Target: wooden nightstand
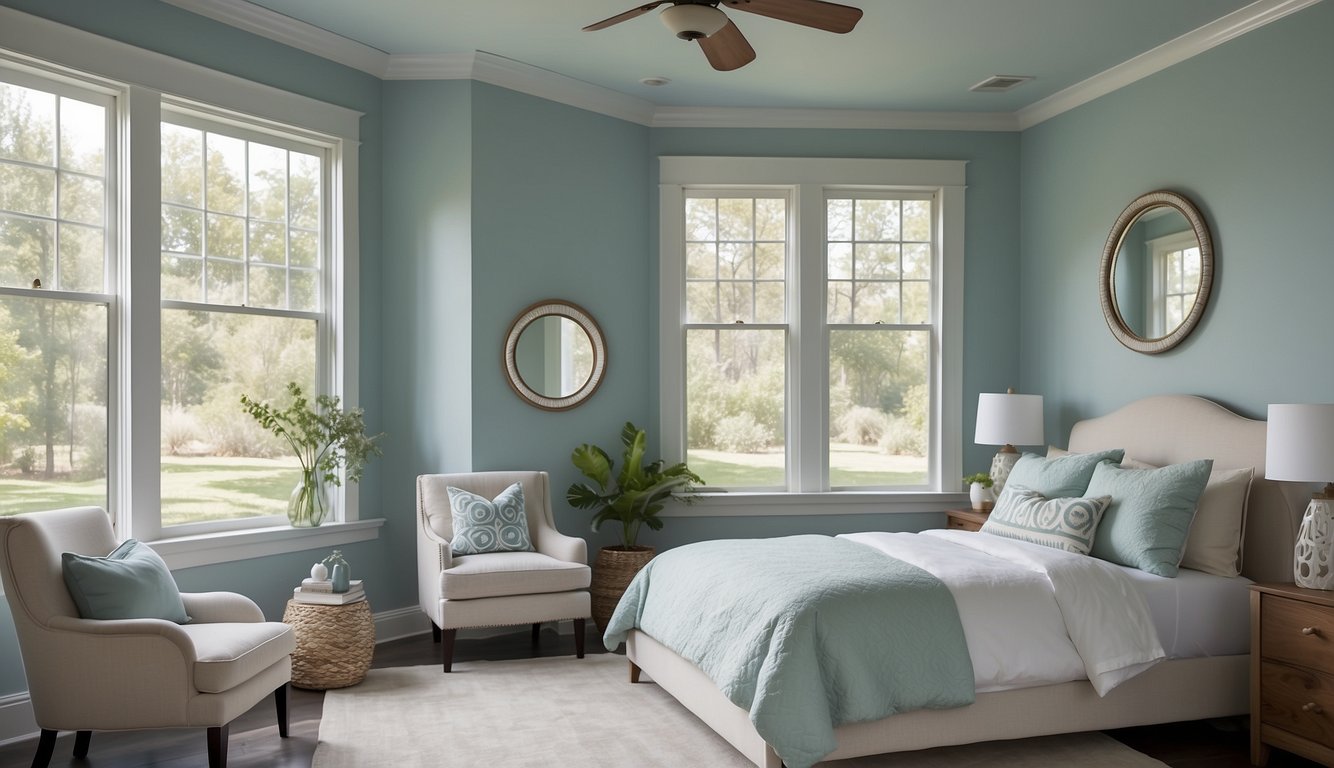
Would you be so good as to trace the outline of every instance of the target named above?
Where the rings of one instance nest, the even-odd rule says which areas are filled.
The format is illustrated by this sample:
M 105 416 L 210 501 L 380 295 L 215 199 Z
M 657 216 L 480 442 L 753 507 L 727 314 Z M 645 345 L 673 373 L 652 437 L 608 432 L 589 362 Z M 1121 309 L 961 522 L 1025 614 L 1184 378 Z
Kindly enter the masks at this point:
M 987 520 L 989 516 L 989 511 L 979 511 L 971 509 L 955 509 L 947 511 L 947 528 L 952 529 L 970 531 L 978 531 Z
M 1334 765 L 1334 592 L 1301 588 L 1291 584 L 1256 584 L 1251 587 L 1251 762 L 1259 767 L 1267 764 L 1271 745 L 1329 765 Z

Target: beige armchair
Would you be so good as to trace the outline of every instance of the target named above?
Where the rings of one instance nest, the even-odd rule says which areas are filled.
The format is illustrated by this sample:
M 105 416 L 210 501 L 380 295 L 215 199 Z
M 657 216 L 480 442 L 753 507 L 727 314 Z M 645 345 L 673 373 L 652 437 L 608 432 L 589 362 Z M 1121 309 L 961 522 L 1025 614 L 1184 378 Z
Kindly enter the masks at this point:
M 32 705 L 41 734 L 32 766 L 47 766 L 59 731 L 76 731 L 74 756 L 86 757 L 92 732 L 173 727 L 206 727 L 210 768 L 220 768 L 226 764 L 229 722 L 275 692 L 280 737 L 288 737 L 287 690 L 295 641 L 289 625 L 266 621 L 256 604 L 242 595 L 223 592 L 181 594 L 191 621 L 182 625 L 159 619 L 90 620 L 80 618 L 62 575 L 62 552 L 102 557 L 117 546 L 107 513 L 87 506 L 0 518 L 0 574 L 16 627 Z
M 591 616 L 589 588 L 591 572 L 588 566 L 585 540 L 560 534 L 554 527 L 550 503 L 548 474 L 544 472 L 479 472 L 475 473 L 420 475 L 417 480 L 419 604 L 433 622 L 433 638 L 442 644 L 443 672 L 450 672 L 457 629 L 462 628 L 532 624 L 535 641 L 542 622 L 573 619 L 577 657 L 584 657 L 585 619 Z M 491 499 L 515 482 L 522 483 L 529 532 L 535 551 L 453 556 L 450 543 L 453 538 L 452 514 L 447 488 L 451 486 Z

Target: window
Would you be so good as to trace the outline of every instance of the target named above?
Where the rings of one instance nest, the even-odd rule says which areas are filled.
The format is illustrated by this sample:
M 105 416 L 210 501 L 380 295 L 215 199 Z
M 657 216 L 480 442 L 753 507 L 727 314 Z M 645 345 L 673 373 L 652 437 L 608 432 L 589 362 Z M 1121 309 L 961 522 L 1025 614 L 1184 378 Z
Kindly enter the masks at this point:
M 952 490 L 959 463 L 960 351 L 962 248 L 962 163 L 927 161 L 877 161 L 668 157 L 661 160 L 661 314 L 660 325 L 663 456 L 684 459 L 713 487 L 756 492 L 899 491 Z
M 282 401 L 287 381 L 297 381 L 306 392 L 319 391 L 318 358 L 329 324 L 324 321 L 323 236 L 326 148 L 254 133 L 172 111 L 161 125 L 162 356 L 161 471 L 162 526 L 282 515 L 300 468 L 289 447 L 251 419 L 238 416 L 239 396 Z
M 1150 338 L 1164 337 L 1182 323 L 1193 308 L 1201 277 L 1201 259 L 1200 248 L 1192 231 L 1187 231 L 1154 239 L 1147 242 L 1153 268 L 1153 300 Z
M 114 111 L 107 95 L 0 69 L 0 515 L 82 504 L 107 506 L 109 494 L 109 394 L 113 361 L 108 340 L 114 337 L 111 285 L 116 258 L 108 213 L 114 204 L 111 154 Z
M 211 71 L 24 14 L 4 14 L 13 50 L 0 50 L 0 515 L 87 503 L 110 509 L 121 536 L 149 541 L 177 568 L 374 538 L 375 520 L 294 532 L 281 516 L 297 476 L 294 460 L 244 415 L 239 396 L 276 397 L 287 381 L 357 404 L 356 341 L 357 200 L 358 113 Z M 356 485 L 329 494 L 336 521 L 357 521 Z M 82 72 L 58 64 L 66 56 L 81 63 Z

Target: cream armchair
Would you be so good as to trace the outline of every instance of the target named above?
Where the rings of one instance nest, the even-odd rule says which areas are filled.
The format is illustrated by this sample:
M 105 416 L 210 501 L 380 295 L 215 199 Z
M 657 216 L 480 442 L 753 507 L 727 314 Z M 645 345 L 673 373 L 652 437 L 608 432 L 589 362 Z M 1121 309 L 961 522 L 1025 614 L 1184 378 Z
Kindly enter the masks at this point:
M 295 641 L 289 625 L 266 621 L 256 604 L 242 595 L 223 592 L 181 594 L 191 622 L 181 625 L 160 619 L 82 620 L 63 579 L 61 554 L 106 555 L 117 546 L 107 513 L 87 506 L 0 518 L 0 574 L 15 624 L 34 713 L 41 732 L 33 766 L 47 766 L 59 731 L 76 731 L 74 756 L 86 757 L 92 732 L 173 727 L 206 727 L 210 768 L 220 768 L 226 764 L 229 722 L 275 692 L 280 737 L 288 736 L 287 690 Z
M 544 472 L 481 472 L 473 473 L 420 475 L 417 482 L 419 604 L 433 622 L 433 638 L 442 644 L 443 671 L 450 673 L 456 634 L 459 628 L 532 624 L 535 640 L 542 622 L 573 619 L 577 657 L 584 657 L 585 619 L 591 616 L 586 544 L 583 539 L 561 535 L 554 527 L 550 505 L 548 474 Z M 453 535 L 451 508 L 447 488 L 451 486 L 491 499 L 516 481 L 522 484 L 529 532 L 535 552 L 507 552 L 454 556 L 450 546 Z

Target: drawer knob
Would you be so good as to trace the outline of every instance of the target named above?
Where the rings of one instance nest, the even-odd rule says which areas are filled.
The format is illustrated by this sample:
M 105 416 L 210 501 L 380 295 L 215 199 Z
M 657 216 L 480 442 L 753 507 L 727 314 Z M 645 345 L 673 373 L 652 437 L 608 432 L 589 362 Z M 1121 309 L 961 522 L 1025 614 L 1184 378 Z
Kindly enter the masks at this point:
M 1305 704 L 1301 707 L 1302 711 L 1317 714 L 1322 714 L 1323 710 L 1321 706 L 1313 701 Z
M 1301 629 L 1301 634 L 1308 636 L 1313 636 L 1318 637 L 1322 634 L 1319 629 L 1314 627 L 1305 627 Z

